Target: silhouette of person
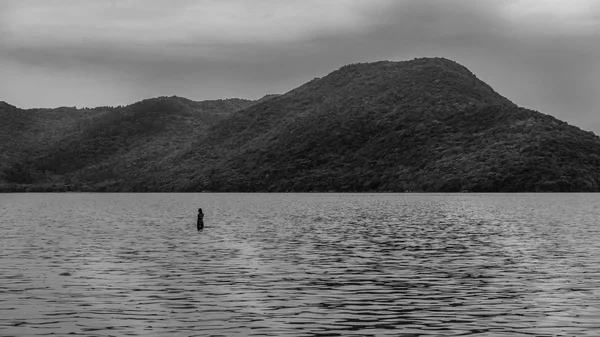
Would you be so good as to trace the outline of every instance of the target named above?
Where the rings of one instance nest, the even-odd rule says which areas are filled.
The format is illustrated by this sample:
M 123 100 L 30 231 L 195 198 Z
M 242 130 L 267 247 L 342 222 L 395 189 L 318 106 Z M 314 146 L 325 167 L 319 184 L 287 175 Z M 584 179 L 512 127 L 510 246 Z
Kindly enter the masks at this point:
M 203 220 L 204 216 L 203 212 L 201 208 L 199 208 L 198 211 L 197 226 L 197 230 L 200 230 L 204 228 L 204 224 Z

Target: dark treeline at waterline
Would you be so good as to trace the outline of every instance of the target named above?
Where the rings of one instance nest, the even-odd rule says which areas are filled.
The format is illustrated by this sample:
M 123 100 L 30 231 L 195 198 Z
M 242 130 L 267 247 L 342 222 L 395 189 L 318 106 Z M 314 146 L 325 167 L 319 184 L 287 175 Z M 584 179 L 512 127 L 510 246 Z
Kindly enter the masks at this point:
M 270 95 L 257 101 L 235 99 L 197 102 L 178 97 L 164 97 L 146 100 L 125 107 L 71 108 L 22 110 L 5 103 L 0 104 L 0 154 L 0 190 L 8 192 L 36 191 L 153 192 L 311 192 L 397 192 L 412 191 L 435 192 L 551 192 L 598 191 L 600 187 L 600 138 L 548 115 L 519 107 L 499 94 L 464 67 L 452 61 L 439 58 L 427 58 L 403 62 L 381 62 L 347 65 L 322 78 L 315 79 L 283 95 Z

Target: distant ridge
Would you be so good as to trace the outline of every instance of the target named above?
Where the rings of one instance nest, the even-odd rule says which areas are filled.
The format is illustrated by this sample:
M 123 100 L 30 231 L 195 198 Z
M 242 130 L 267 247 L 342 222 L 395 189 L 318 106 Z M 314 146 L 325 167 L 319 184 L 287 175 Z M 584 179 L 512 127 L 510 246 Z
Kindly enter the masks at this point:
M 7 122 L 0 126 L 0 151 L 3 160 L 0 164 L 0 190 L 46 190 L 50 191 L 103 189 L 104 185 L 114 183 L 120 169 L 135 170 L 138 165 L 155 165 L 157 161 L 166 160 L 174 153 L 189 144 L 210 126 L 234 112 L 252 106 L 256 101 L 235 98 L 199 102 L 176 96 L 164 96 L 145 100 L 123 107 L 101 107 L 80 109 L 65 107 L 53 109 L 37 109 L 21 110 L 9 104 L 0 105 L 0 119 Z
M 600 187 L 600 138 L 548 115 L 516 106 L 460 64 L 443 58 L 422 58 L 401 62 L 382 61 L 347 65 L 323 77 L 315 79 L 282 95 L 268 95 L 256 101 L 234 100 L 196 102 L 178 97 L 164 97 L 142 101 L 122 108 L 52 111 L 53 118 L 68 122 L 57 130 L 42 127 L 49 121 L 39 117 L 39 112 L 20 122 L 36 126 L 38 131 L 25 133 L 21 138 L 25 155 L 8 155 L 10 165 L 0 167 L 0 186 L 5 190 L 173 191 L 374 191 L 509 192 L 532 191 L 598 191 Z
M 256 103 L 261 103 L 268 100 L 281 96 L 280 94 L 267 94 L 256 101 Z

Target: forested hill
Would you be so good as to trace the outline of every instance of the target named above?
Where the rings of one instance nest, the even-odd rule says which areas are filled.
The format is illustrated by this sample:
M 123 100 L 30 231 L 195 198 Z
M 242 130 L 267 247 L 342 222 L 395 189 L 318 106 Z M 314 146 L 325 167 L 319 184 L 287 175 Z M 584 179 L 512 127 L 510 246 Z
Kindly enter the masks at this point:
M 118 112 L 103 124 L 92 121 L 70 141 L 60 140 L 52 148 L 19 158 L 4 174 L 5 188 L 54 189 L 58 188 L 109 191 L 454 191 L 598 191 L 600 183 L 600 138 L 548 115 L 519 107 L 497 93 L 463 66 L 443 58 L 426 58 L 403 62 L 381 62 L 348 65 L 321 78 L 317 78 L 283 95 L 270 96 L 225 117 L 202 121 L 199 131 L 193 132 L 176 123 L 180 111 L 168 105 L 153 108 L 151 113 L 132 124 Z M 114 141 L 107 150 L 105 140 L 128 139 L 124 142 Z M 174 147 L 163 145 L 181 137 Z M 14 172 L 28 172 L 26 180 Z M 100 135 L 103 142 L 93 142 Z
M 102 189 L 120 177 L 119 172 L 130 174 L 140 165 L 158 166 L 157 162 L 168 160 L 172 154 L 188 146 L 211 125 L 235 112 L 253 105 L 256 101 L 241 99 L 229 99 L 198 102 L 174 96 L 149 99 L 126 106 L 77 109 L 73 107 L 22 110 L 4 102 L 0 102 L 0 155 L 0 190 L 89 190 Z

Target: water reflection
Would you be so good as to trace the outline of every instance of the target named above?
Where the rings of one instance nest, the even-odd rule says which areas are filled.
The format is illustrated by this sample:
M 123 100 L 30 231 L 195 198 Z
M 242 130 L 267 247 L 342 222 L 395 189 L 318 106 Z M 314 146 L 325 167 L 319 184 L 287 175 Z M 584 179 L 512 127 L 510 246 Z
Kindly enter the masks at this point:
M 201 194 L 31 194 L 23 195 L 0 195 L 0 335 L 22 336 L 75 334 L 105 336 L 117 335 L 330 336 L 574 336 L 595 336 L 600 326 L 599 253 L 600 235 L 595 222 L 599 219 L 598 196 L 581 194 L 543 195 L 414 195 L 289 194 L 285 195 Z M 200 204 L 206 212 L 206 229 L 202 232 L 195 231 L 195 212 Z

